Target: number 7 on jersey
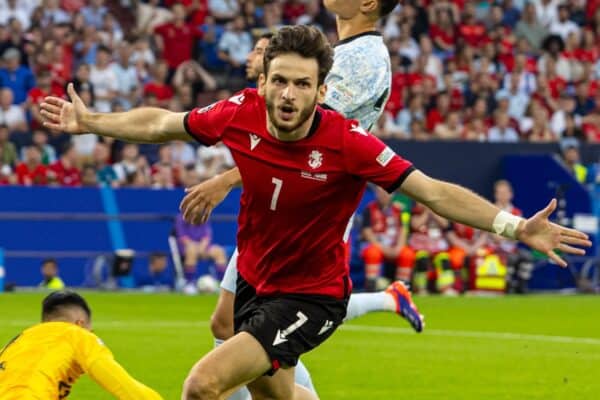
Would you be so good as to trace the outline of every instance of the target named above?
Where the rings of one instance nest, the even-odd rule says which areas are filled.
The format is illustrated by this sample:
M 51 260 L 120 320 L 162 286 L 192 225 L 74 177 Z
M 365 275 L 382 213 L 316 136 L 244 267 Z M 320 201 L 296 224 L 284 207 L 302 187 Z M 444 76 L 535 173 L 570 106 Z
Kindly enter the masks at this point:
M 277 207 L 277 204 L 278 200 L 281 190 L 283 182 L 282 180 L 274 177 L 272 179 L 272 183 L 275 185 L 271 201 L 270 208 L 271 210 L 275 211 Z

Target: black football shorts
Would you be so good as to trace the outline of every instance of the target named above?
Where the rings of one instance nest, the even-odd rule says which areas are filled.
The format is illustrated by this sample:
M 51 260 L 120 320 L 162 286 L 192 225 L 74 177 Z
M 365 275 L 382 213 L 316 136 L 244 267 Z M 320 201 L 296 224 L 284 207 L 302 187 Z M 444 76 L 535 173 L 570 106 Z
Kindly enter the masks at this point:
M 257 339 L 270 357 L 273 367 L 266 374 L 271 375 L 281 367 L 291 367 L 296 365 L 300 355 L 309 351 L 321 344 L 331 335 L 342 322 L 346 314 L 347 298 L 342 300 L 327 296 L 319 295 L 288 294 L 269 297 L 257 296 L 255 289 L 250 285 L 238 274 L 234 311 L 234 323 L 235 333 L 242 332 L 247 332 Z

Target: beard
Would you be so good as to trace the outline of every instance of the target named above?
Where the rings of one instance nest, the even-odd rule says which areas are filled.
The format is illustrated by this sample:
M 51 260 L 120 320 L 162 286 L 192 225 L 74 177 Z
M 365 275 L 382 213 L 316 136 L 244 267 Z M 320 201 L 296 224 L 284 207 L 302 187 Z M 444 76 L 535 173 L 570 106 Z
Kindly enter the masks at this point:
M 269 119 L 272 125 L 277 129 L 279 133 L 289 134 L 292 133 L 305 123 L 310 118 L 314 111 L 317 103 L 317 96 L 315 96 L 312 102 L 307 106 L 299 110 L 294 107 L 297 114 L 297 122 L 292 125 L 287 125 L 290 121 L 280 122 L 277 116 L 277 107 L 273 100 L 265 99 Z

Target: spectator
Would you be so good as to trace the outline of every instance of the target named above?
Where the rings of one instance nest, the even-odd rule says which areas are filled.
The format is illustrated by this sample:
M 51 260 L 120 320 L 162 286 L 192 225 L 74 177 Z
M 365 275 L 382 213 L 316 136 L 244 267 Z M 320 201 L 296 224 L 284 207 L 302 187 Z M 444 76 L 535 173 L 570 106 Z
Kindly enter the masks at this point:
M 4 6 L 0 6 L 0 25 L 7 25 L 11 19 L 15 19 L 19 21 L 25 31 L 29 28 L 30 22 L 29 14 L 28 10 L 23 7 L 21 7 L 17 4 L 17 0 L 6 0 Z
M 110 64 L 112 55 L 110 49 L 104 46 L 99 46 L 96 55 L 96 63 L 90 69 L 90 81 L 93 85 L 94 89 L 94 107 L 97 112 L 111 112 L 111 104 L 118 94 L 118 77 Z
M 173 21 L 162 25 L 155 27 L 155 39 L 159 50 L 169 67 L 169 79 L 174 73 L 176 68 L 183 62 L 192 58 L 192 53 L 195 48 L 195 42 L 201 35 L 200 31 L 197 27 L 185 22 L 186 15 L 184 5 L 176 3 L 172 5 Z
M 573 138 L 580 142 L 586 142 L 586 137 L 582 129 L 578 125 L 576 121 L 576 117 L 571 114 L 567 114 L 565 120 L 565 127 L 561 135 L 561 140 L 564 139 Z
M 121 42 L 124 38 L 124 34 L 119 24 L 114 15 L 110 13 L 106 13 L 102 18 L 102 26 L 98 33 L 101 43 L 111 48 L 116 48 Z
M 16 148 L 14 144 L 9 140 L 9 130 L 6 124 L 0 124 L 0 168 L 4 168 L 4 166 L 10 167 L 15 166 L 18 160 Z
M 392 202 L 391 194 L 376 185 L 374 188 L 376 200 L 368 204 L 363 212 L 361 234 L 362 239 L 361 250 L 361 257 L 365 262 L 366 291 L 373 291 L 380 290 L 386 286 L 391 279 L 400 279 L 410 284 L 414 256 L 413 251 L 407 247 L 407 232 L 402 219 L 402 204 Z M 389 264 L 393 269 L 390 275 L 383 268 L 385 264 Z M 384 285 L 378 284 L 382 277 L 387 278 Z
M 208 0 L 208 8 L 210 15 L 215 17 L 217 23 L 223 25 L 230 21 L 239 14 L 240 8 L 239 4 L 237 0 Z
M 138 145 L 133 143 L 125 143 L 122 149 L 121 156 L 121 161 L 113 165 L 113 168 L 117 178 L 117 182 L 120 186 L 127 182 L 127 177 L 134 174 L 138 170 L 139 149 Z
M 193 147 L 189 144 L 185 142 L 181 141 L 174 141 L 170 143 L 171 161 L 175 166 L 184 166 L 191 165 L 195 164 L 196 159 Z
M 97 182 L 101 185 L 117 187 L 118 185 L 118 177 L 114 168 L 109 164 L 110 156 L 110 148 L 104 143 L 98 142 L 94 148 L 93 157 L 93 163 L 97 176 Z
M 558 20 L 554 21 L 549 27 L 550 33 L 559 35 L 562 39 L 566 41 L 569 35 L 572 33 L 576 34 L 577 38 L 579 38 L 580 30 L 579 26 L 569 19 L 569 9 L 567 4 L 558 4 Z
M 49 167 L 49 172 L 52 177 L 52 181 L 61 186 L 73 187 L 74 186 L 81 186 L 81 173 L 76 165 L 78 156 L 74 144 L 70 143 L 64 148 L 59 159 Z
M 558 107 L 551 117 L 550 124 L 550 129 L 555 137 L 559 138 L 565 129 L 567 122 L 567 116 L 572 115 L 575 108 L 575 102 L 573 98 L 566 93 L 562 93 L 558 101 Z
M 147 270 L 135 275 L 136 281 L 136 286 L 141 287 L 143 291 L 150 292 L 154 292 L 167 291 L 172 289 L 174 282 L 174 278 L 172 272 L 168 270 L 168 262 L 166 254 L 158 252 L 152 252 L 148 258 L 148 266 Z
M 447 220 L 435 214 L 429 209 L 420 204 L 416 204 L 412 210 L 410 223 L 411 231 L 408 242 L 410 248 L 414 251 L 415 257 L 411 264 L 414 265 L 413 280 L 413 290 L 418 293 L 435 292 L 444 292 L 450 290 L 454 282 L 454 274 L 450 265 L 447 251 L 449 246 L 444 234 L 450 225 Z
M 32 128 L 38 128 L 42 127 L 43 119 L 40 113 L 40 105 L 46 96 L 64 97 L 66 92 L 61 88 L 56 88 L 56 86 L 51 85 L 51 79 L 50 72 L 46 70 L 42 70 L 37 73 L 36 79 L 37 85 L 29 91 L 27 99 L 27 108 L 31 113 L 32 118 L 31 125 Z
M 45 27 L 51 24 L 70 23 L 71 19 L 70 15 L 66 12 L 60 7 L 59 0 L 43 0 L 42 8 L 44 13 L 42 22 Z
M 221 143 L 220 143 L 215 146 L 208 147 L 200 146 L 197 151 L 197 159 L 196 170 L 201 180 L 204 180 L 221 173 L 235 166 L 233 158 L 228 148 Z
M 161 6 L 161 0 L 150 0 L 147 2 L 137 2 L 137 9 L 135 13 L 136 19 L 136 24 L 135 33 L 142 36 L 149 35 L 153 33 L 156 27 L 167 23 L 172 20 L 173 16 L 170 10 Z
M 86 25 L 95 27 L 97 30 L 101 29 L 103 23 L 103 19 L 104 15 L 109 11 L 104 5 L 104 0 L 88 0 L 88 5 L 82 8 L 80 12 L 84 18 Z
M 495 123 L 493 127 L 488 131 L 488 141 L 493 142 L 519 142 L 519 136 L 516 130 L 510 126 L 510 118 L 507 113 L 500 110 L 496 110 L 495 115 Z
M 9 88 L 13 94 L 13 103 L 19 105 L 25 102 L 28 93 L 35 85 L 35 79 L 30 69 L 20 64 L 21 55 L 18 49 L 14 48 L 10 48 L 5 50 L 2 56 L 4 63 L 4 67 L 0 68 L 0 87 Z
M 541 24 L 538 21 L 535 4 L 532 2 L 528 2 L 525 6 L 521 20 L 517 24 L 515 28 L 515 34 L 517 38 L 524 38 L 530 46 L 532 50 L 537 51 L 541 49 L 543 39 L 547 36 L 548 30 Z
M 48 182 L 48 168 L 41 163 L 42 156 L 40 150 L 34 146 L 29 146 L 26 150 L 26 156 L 23 162 L 18 164 L 15 169 L 18 184 L 26 186 L 39 185 L 46 185 Z
M 0 124 L 6 125 L 11 133 L 18 132 L 25 132 L 28 130 L 28 126 L 23 108 L 13 103 L 13 91 L 9 88 L 0 89 Z
M 126 111 L 135 105 L 141 96 L 140 86 L 136 71 L 131 62 L 132 49 L 130 43 L 125 41 L 118 45 L 118 60 L 112 63 L 112 67 L 116 76 L 118 82 L 117 87 L 118 96 L 117 100 Z
M 233 74 L 241 77 L 245 76 L 245 65 L 247 57 L 252 49 L 253 43 L 252 37 L 245 29 L 245 22 L 242 16 L 237 16 L 223 34 L 218 45 L 220 59 L 227 63 L 229 70 L 229 75 Z
M 160 60 L 151 67 L 151 79 L 143 86 L 143 92 L 144 96 L 153 95 L 157 102 L 156 106 L 166 108 L 174 95 L 173 89 L 167 82 L 169 72 L 168 65 L 164 60 Z
M 41 128 L 39 128 L 32 131 L 32 145 L 38 148 L 42 156 L 42 163 L 45 165 L 50 165 L 56 161 L 56 152 L 53 146 L 48 143 L 48 135 L 47 131 Z M 21 159 L 25 159 L 26 155 L 26 147 L 21 148 Z
M 587 168 L 582 164 L 580 159 L 579 144 L 578 142 L 571 140 L 566 140 L 561 143 L 561 159 L 564 166 L 573 176 L 577 181 L 583 184 L 587 182 L 587 178 L 588 172 Z
M 439 139 L 450 140 L 459 140 L 462 135 L 463 129 L 459 113 L 455 111 L 451 111 L 446 115 L 445 122 L 437 125 L 434 131 L 434 136 Z
M 49 258 L 42 261 L 41 272 L 43 279 L 39 286 L 46 289 L 55 290 L 61 290 L 65 288 L 65 284 L 59 276 L 59 272 L 58 265 L 55 259 Z
M 209 223 L 198 225 L 192 225 L 185 222 L 181 213 L 177 215 L 175 223 L 175 232 L 180 252 L 184 258 L 184 270 L 185 278 L 188 283 L 192 283 L 196 273 L 197 264 L 200 260 L 209 259 L 213 261 L 216 272 L 223 272 L 227 262 L 224 248 L 216 244 L 212 243 L 212 229 Z
M 198 46 L 201 53 L 202 64 L 210 71 L 215 72 L 220 72 L 225 67 L 226 63 L 220 59 L 218 46 L 225 30 L 223 26 L 216 24 L 214 17 L 209 15 L 205 18 L 205 22 L 200 27 L 201 32 L 203 32 L 203 37 Z
M 454 22 L 459 19 L 453 19 L 451 12 L 447 10 L 440 10 L 436 12 L 437 16 L 434 21 L 430 26 L 430 34 L 431 38 L 434 43 L 436 48 L 443 58 L 451 56 L 455 50 L 456 40 Z
M 542 26 L 548 29 L 556 22 L 558 21 L 558 8 L 559 0 L 533 0 L 536 11 L 537 18 L 540 22 Z
M 213 91 L 217 89 L 217 82 L 200 64 L 193 60 L 188 60 L 179 65 L 175 73 L 173 80 L 173 85 L 177 90 L 181 90 L 184 87 L 191 87 L 192 91 L 192 97 L 196 102 L 199 94 L 205 91 Z
M 81 176 L 81 186 L 86 187 L 97 187 L 98 185 L 97 172 L 93 164 L 86 164 L 82 167 Z
M 549 142 L 556 141 L 556 137 L 550 129 L 549 124 L 549 116 L 548 112 L 545 108 L 541 107 L 535 107 L 535 105 L 532 109 L 532 125 L 530 129 L 523 132 L 530 142 Z
M 407 136 L 410 136 L 410 125 L 413 120 L 425 121 L 425 109 L 423 105 L 423 96 L 415 96 L 410 99 L 409 107 L 400 111 L 397 116 L 396 120 L 396 124 L 398 127 L 400 132 Z

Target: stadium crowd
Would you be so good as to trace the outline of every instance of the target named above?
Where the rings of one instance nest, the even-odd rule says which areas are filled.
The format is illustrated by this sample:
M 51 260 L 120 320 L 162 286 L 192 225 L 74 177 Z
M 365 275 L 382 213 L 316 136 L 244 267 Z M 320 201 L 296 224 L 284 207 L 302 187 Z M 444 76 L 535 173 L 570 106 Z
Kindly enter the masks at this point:
M 245 63 L 256 37 L 285 24 L 314 24 L 322 28 L 333 43 L 337 40 L 334 17 L 326 11 L 319 0 L 150 0 L 143 2 L 129 0 L 0 0 L 0 184 L 83 186 L 147 187 L 166 188 L 192 185 L 234 165 L 226 147 L 205 148 L 182 142 L 163 146 L 126 144 L 89 134 L 74 137 L 43 129 L 39 105 L 47 94 L 65 96 L 65 83 L 72 82 L 88 106 L 99 112 L 126 110 L 137 105 L 157 106 L 182 111 L 228 97 L 245 85 Z M 426 140 L 468 140 L 498 142 L 557 142 L 568 138 L 573 142 L 600 142 L 600 0 L 524 0 L 482 1 L 415 0 L 402 2 L 380 27 L 390 51 L 393 75 L 390 99 L 373 133 L 383 138 Z

